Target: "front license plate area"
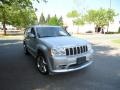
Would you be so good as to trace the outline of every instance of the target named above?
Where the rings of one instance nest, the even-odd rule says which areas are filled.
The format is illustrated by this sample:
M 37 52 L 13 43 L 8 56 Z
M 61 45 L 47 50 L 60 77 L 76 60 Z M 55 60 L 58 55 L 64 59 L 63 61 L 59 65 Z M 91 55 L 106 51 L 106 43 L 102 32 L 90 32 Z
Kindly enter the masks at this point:
M 81 58 L 77 58 L 77 64 L 82 64 L 86 62 L 86 57 L 79 57 Z

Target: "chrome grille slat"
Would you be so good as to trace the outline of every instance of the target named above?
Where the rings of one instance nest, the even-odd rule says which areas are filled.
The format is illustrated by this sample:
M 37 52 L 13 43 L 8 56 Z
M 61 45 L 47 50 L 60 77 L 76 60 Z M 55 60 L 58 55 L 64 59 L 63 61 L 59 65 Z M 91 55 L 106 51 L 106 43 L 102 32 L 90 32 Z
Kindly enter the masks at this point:
M 83 52 L 85 52 L 85 46 L 83 46 Z
M 77 46 L 78 54 L 80 54 L 80 48 L 78 47 Z
M 77 53 L 76 54 L 77 50 L 75 46 L 74 49 L 74 55 L 78 54 Z
M 66 51 L 66 55 L 69 55 L 69 49 L 67 47 Z
M 70 48 L 70 55 L 73 55 L 73 48 Z
M 85 53 L 88 51 L 87 45 L 83 45 L 85 46 L 80 46 L 67 48 L 64 50 L 66 50 L 66 54 L 67 56 L 71 55 L 75 55 Z
M 81 52 L 79 53 L 83 53 L 83 49 L 81 45 L 80 50 Z
M 88 51 L 87 45 L 86 47 L 86 51 Z

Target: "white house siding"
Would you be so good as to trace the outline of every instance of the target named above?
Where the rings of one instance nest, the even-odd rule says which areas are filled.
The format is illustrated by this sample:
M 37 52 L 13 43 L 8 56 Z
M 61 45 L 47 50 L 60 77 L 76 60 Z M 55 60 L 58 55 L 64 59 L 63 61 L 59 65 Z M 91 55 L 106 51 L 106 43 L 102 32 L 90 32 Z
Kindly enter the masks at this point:
M 79 26 L 79 27 L 75 25 L 73 25 L 72 20 L 73 19 L 64 19 L 64 24 L 69 27 L 67 28 L 68 32 L 73 33 L 84 33 L 90 31 L 92 31 L 94 34 L 95 30 L 95 25 L 93 24 L 86 24 L 82 26 Z M 118 32 L 118 29 L 120 25 L 119 22 L 119 20 L 115 20 L 114 22 L 109 25 L 108 31 L 111 32 Z M 107 32 L 107 27 L 105 27 L 104 30 L 104 32 Z
M 111 32 L 118 32 L 118 30 L 120 26 L 119 21 L 117 22 L 113 22 L 115 23 L 110 24 L 108 30 Z

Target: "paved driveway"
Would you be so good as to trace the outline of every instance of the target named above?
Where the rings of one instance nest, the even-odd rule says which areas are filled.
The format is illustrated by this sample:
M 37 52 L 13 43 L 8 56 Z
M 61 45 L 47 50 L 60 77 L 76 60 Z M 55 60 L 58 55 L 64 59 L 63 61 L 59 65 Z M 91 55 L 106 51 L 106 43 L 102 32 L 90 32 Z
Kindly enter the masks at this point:
M 30 56 L 25 56 L 23 52 L 22 41 L 19 39 L 10 39 L 8 40 L 0 40 L 0 90 L 120 90 L 120 52 L 118 48 L 108 46 L 108 45 L 93 44 L 93 47 L 95 51 L 94 57 L 93 59 L 95 60 L 93 64 L 89 67 L 88 68 L 73 72 L 60 74 L 59 75 L 49 76 L 44 76 L 40 74 L 37 70 L 35 66 L 35 60 Z M 114 50 L 114 54 L 113 52 Z

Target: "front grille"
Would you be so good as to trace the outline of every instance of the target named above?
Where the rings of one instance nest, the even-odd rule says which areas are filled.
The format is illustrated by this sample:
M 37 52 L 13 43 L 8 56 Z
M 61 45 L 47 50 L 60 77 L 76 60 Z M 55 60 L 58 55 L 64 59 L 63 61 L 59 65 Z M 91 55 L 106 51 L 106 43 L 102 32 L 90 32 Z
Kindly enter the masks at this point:
M 67 48 L 64 50 L 66 50 L 66 54 L 67 56 L 71 55 L 75 55 L 84 53 L 88 51 L 88 50 L 87 46 L 81 46 L 77 47 Z

